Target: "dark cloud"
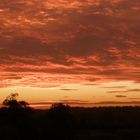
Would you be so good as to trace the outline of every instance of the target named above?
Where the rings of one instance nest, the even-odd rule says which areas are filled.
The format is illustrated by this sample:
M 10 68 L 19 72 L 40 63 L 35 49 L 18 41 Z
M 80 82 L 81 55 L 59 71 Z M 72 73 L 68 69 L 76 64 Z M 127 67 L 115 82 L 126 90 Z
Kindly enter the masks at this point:
M 79 89 L 73 89 L 67 88 L 63 88 L 59 90 L 66 91 L 77 91 Z
M 114 97 L 121 98 L 126 98 L 128 96 L 122 95 L 117 95 Z
M 129 91 L 119 91 L 115 90 L 113 91 L 107 91 L 107 93 L 125 93 Z
M 129 89 L 128 92 L 140 92 L 140 89 Z

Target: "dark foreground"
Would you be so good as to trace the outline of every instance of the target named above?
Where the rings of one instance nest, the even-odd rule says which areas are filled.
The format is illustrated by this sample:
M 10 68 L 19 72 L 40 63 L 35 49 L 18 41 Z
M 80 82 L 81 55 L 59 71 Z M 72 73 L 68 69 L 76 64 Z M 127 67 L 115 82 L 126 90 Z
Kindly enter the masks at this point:
M 140 140 L 140 107 L 113 107 L 91 108 L 71 108 L 66 106 L 62 105 L 57 105 L 48 110 L 36 110 L 29 108 L 24 109 L 12 108 L 4 108 L 0 109 L 0 140 L 58 140 Z

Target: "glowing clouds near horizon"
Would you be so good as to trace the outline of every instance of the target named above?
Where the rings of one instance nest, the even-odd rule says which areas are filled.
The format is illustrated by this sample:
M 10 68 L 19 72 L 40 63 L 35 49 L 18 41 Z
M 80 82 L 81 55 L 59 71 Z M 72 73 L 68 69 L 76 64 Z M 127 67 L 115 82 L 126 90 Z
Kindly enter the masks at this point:
M 109 82 L 132 81 L 132 83 L 140 83 L 140 32 L 139 28 L 140 16 L 140 0 L 66 0 L 68 1 L 62 0 L 27 0 L 29 1 L 21 0 L 6 0 L 1 2 L 0 3 L 0 19 L 1 23 L 0 32 L 0 88 L 6 88 L 18 86 L 23 87 L 27 87 L 48 88 L 62 85 L 63 84 L 80 84 L 84 86 L 85 83 L 92 84 L 101 84 L 105 82 Z M 126 96 L 118 94 L 116 97 L 120 98 Z

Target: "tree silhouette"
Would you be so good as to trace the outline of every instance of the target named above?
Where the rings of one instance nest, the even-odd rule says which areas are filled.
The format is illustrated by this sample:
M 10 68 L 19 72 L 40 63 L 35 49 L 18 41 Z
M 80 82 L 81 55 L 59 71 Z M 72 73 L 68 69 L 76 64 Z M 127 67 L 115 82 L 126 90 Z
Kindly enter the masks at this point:
M 72 118 L 71 109 L 69 105 L 66 105 L 62 103 L 57 103 L 53 104 L 51 108 L 50 108 L 48 112 L 48 116 L 50 119 L 49 118 L 50 122 L 51 122 L 56 126 L 54 127 L 58 127 L 61 128 L 59 127 L 63 128 L 61 127 L 66 128 L 66 127 L 69 128 L 72 124 Z
M 6 98 L 3 102 L 3 106 L 6 108 L 28 108 L 29 106 L 29 104 L 27 102 L 23 101 L 17 101 L 17 99 L 18 93 L 13 93 L 8 96 Z
M 55 103 L 54 105 L 53 103 L 50 109 L 51 110 L 56 110 L 63 111 L 67 111 L 71 108 L 70 107 L 69 105 L 66 105 L 62 103 Z
M 66 105 L 62 103 L 54 103 L 56 104 L 52 104 L 51 108 L 49 110 L 49 114 L 53 117 L 55 117 L 60 118 L 58 117 L 62 118 L 67 116 L 68 115 L 69 115 L 70 110 L 70 106 L 68 105 Z

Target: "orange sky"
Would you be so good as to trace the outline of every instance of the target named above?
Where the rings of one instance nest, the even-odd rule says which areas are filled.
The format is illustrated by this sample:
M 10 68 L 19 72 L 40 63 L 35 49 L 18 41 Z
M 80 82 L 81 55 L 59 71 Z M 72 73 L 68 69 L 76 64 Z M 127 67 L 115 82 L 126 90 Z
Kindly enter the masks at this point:
M 56 0 L 3 0 L 0 4 L 0 21 L 1 25 L 0 30 L 0 103 L 11 93 L 18 92 L 20 96 L 18 97 L 31 103 L 36 103 L 40 104 L 56 102 L 62 102 L 72 104 L 78 104 L 82 106 L 97 105 L 128 104 L 140 104 L 140 20 L 140 0 Z

